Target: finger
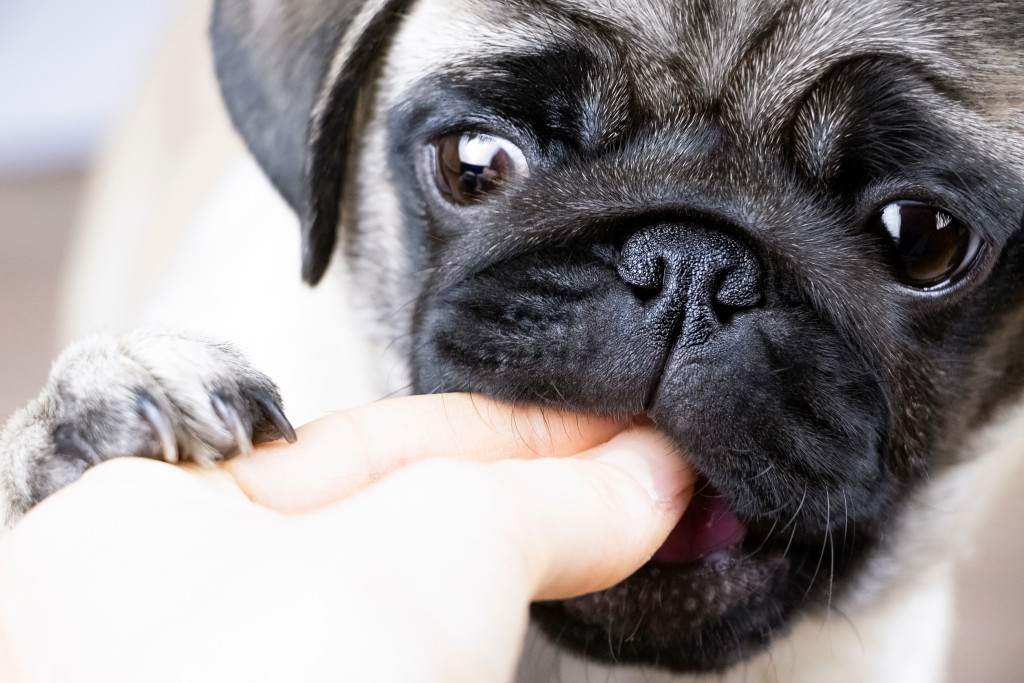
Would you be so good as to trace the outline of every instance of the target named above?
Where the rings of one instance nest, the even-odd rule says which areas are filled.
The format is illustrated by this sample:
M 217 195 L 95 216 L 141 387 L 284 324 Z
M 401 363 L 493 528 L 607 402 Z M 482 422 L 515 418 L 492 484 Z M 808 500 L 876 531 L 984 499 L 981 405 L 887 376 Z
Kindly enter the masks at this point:
M 654 555 L 681 517 L 691 497 L 696 476 L 691 467 L 663 436 L 649 427 L 626 430 L 584 458 L 549 461 L 550 472 L 516 463 L 498 463 L 494 466 L 517 479 L 520 488 L 534 493 L 535 502 L 516 497 L 514 514 L 531 533 L 518 536 L 518 548 L 531 580 L 533 600 L 562 599 L 609 588 L 631 575 Z
M 494 572 L 515 572 L 529 599 L 562 599 L 607 588 L 626 578 L 651 558 L 680 518 L 692 494 L 696 474 L 662 436 L 648 427 L 635 427 L 578 457 L 529 461 L 510 460 L 482 465 L 469 465 L 440 461 L 408 467 L 357 497 L 317 514 L 326 519 L 337 513 L 344 519 L 372 519 L 378 553 L 395 552 L 395 562 L 412 557 L 423 563 L 422 572 L 431 576 L 429 564 L 434 557 L 445 560 L 437 576 L 447 575 L 463 556 L 472 574 L 474 566 L 496 557 Z
M 252 501 L 286 512 L 308 511 L 344 498 L 404 466 L 420 460 L 441 457 L 478 462 L 510 459 L 558 458 L 578 453 L 604 442 L 623 429 L 628 420 L 592 417 L 534 407 L 515 407 L 467 394 L 451 394 L 410 397 L 379 402 L 333 414 L 299 428 L 297 445 L 280 442 L 259 446 L 254 453 L 234 458 L 221 466 Z

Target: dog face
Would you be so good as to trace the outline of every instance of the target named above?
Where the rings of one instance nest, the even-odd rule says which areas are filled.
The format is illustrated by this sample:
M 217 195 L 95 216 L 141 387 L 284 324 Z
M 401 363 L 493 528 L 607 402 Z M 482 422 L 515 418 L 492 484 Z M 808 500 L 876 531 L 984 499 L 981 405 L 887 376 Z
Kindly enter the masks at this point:
M 1024 331 L 1021 278 L 1024 198 L 1024 11 L 999 2 L 713 2 L 665 0 L 452 0 L 252 3 L 224 0 L 214 10 L 213 35 L 222 87 L 237 124 L 268 174 L 303 219 L 305 278 L 315 284 L 330 261 L 338 236 L 381 339 L 403 351 L 416 392 L 471 391 L 502 399 L 604 414 L 647 416 L 700 472 L 701 484 L 686 516 L 651 562 L 627 581 L 603 593 L 534 606 L 537 619 L 557 642 L 592 657 L 686 671 L 720 669 L 756 653 L 801 615 L 862 593 L 868 577 L 901 560 L 896 526 L 914 528 L 914 496 L 936 475 L 971 458 L 969 439 L 1019 398 L 1024 377 L 1015 339 Z

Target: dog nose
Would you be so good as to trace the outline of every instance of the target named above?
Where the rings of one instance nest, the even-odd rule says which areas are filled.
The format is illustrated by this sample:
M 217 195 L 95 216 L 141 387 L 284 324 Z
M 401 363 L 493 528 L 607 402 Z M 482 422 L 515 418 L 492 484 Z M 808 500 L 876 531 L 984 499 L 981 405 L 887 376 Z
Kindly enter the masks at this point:
M 752 252 L 735 239 L 716 231 L 677 225 L 659 225 L 639 230 L 628 238 L 622 249 L 617 266 L 619 277 L 632 288 L 637 298 L 654 317 L 655 324 L 661 327 L 671 326 L 671 333 L 678 328 L 678 343 L 693 346 L 705 343 L 738 312 L 758 306 L 762 301 L 761 269 Z

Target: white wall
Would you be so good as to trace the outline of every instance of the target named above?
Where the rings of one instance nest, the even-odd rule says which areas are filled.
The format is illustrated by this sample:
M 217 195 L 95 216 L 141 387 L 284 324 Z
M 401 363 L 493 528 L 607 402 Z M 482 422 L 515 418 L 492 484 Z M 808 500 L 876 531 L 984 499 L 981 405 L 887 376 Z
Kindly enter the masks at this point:
M 113 122 L 126 108 L 162 35 L 173 22 L 184 0 L 0 0 L 0 174 L 37 173 L 79 167 L 91 160 Z

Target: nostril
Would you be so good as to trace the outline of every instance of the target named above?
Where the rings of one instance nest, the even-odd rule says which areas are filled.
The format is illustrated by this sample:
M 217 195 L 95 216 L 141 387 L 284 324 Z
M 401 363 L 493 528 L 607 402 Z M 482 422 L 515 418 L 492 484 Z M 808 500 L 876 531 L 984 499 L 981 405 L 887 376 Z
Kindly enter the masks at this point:
M 753 259 L 748 256 L 738 258 L 736 265 L 722 270 L 716 274 L 715 281 L 713 288 L 714 294 L 713 305 L 717 308 L 740 310 L 755 307 L 760 303 L 761 297 L 760 274 L 757 266 Z
M 638 301 L 645 304 L 654 299 L 658 296 L 662 290 L 662 286 L 646 286 L 629 284 L 633 294 Z
M 650 248 L 647 244 L 635 241 L 626 246 L 620 258 L 617 269 L 620 279 L 626 284 L 630 286 L 637 299 L 644 303 L 656 297 L 663 290 L 665 265 L 663 256 Z
M 729 324 L 735 315 L 756 307 L 760 304 L 761 295 L 756 278 L 746 277 L 735 278 L 728 276 L 731 274 L 722 274 L 715 293 L 711 301 L 711 308 L 717 320 L 724 325 Z
M 730 324 L 734 316 L 749 309 L 749 307 L 743 306 L 736 306 L 722 303 L 716 300 L 712 302 L 711 308 L 716 320 L 722 325 L 726 325 Z

